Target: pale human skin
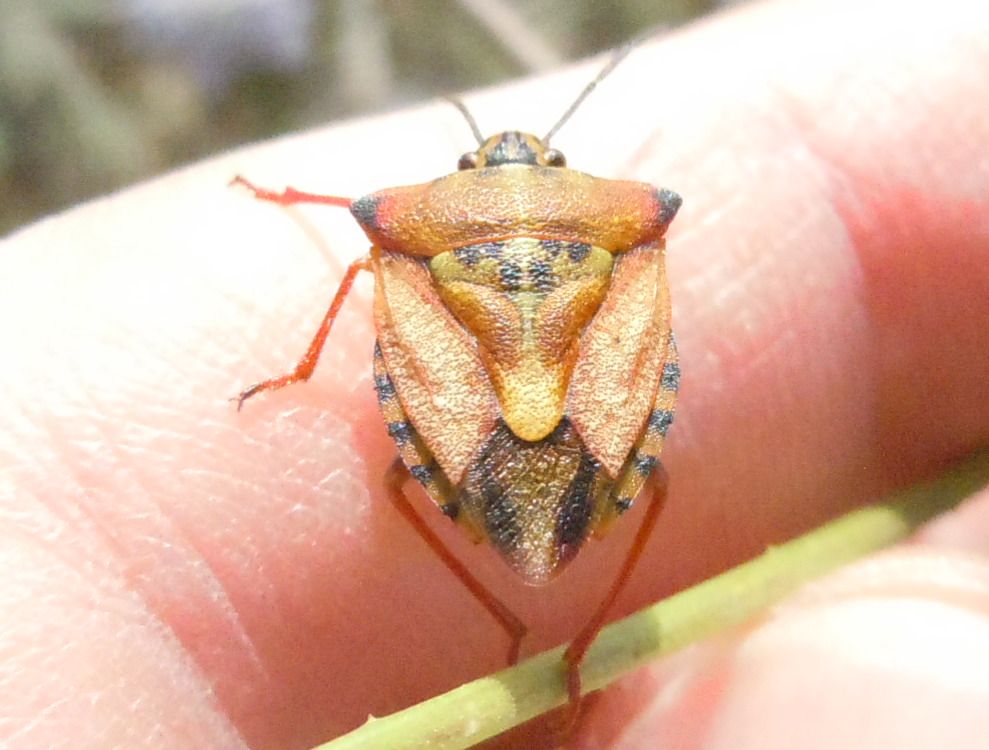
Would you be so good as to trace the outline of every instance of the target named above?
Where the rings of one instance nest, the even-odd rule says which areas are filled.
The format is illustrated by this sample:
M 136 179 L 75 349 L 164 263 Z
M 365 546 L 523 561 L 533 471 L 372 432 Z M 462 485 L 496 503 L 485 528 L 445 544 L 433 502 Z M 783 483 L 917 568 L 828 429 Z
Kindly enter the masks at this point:
M 503 666 L 506 637 L 389 505 L 379 479 L 395 453 L 378 414 L 369 371 L 373 336 L 366 279 L 344 309 L 312 382 L 254 399 L 239 415 L 225 399 L 250 383 L 287 370 L 304 349 L 346 263 L 367 248 L 346 210 L 310 208 L 293 211 L 327 240 L 330 262 L 289 213 L 224 187 L 235 172 L 261 183 L 354 196 L 451 172 L 471 137 L 450 107 L 435 103 L 415 111 L 341 126 L 234 153 L 45 221 L 5 240 L 0 251 L 0 384 L 0 744 L 7 748 L 301 748 Z M 933 473 L 989 441 L 989 11 L 980 3 L 819 2 L 757 4 L 705 22 L 635 51 L 554 140 L 573 167 L 605 177 L 636 178 L 678 191 L 686 201 L 670 232 L 668 257 L 683 375 L 678 417 L 662 459 L 671 477 L 670 501 L 638 572 L 613 612 L 615 618 L 750 557 L 853 506 Z M 822 580 L 753 624 L 634 674 L 594 702 L 574 748 L 983 748 L 989 728 L 989 492 L 983 492 L 901 548 Z M 531 627 L 524 654 L 565 641 L 582 625 L 608 585 L 639 519 L 639 507 L 605 541 L 592 543 L 556 583 L 539 590 L 522 587 L 488 547 L 473 547 L 437 512 L 430 517 L 454 550 Z M 468 99 L 484 132 L 514 127 L 542 133 L 595 69 L 584 67 Z

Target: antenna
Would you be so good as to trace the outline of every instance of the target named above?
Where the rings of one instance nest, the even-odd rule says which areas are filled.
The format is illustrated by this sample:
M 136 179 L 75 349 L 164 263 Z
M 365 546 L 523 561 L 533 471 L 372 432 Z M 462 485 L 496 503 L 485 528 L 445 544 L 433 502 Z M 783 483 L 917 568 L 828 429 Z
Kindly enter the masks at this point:
M 472 114 L 461 100 L 455 97 L 449 96 L 444 98 L 460 112 L 467 122 L 473 134 L 477 141 L 479 146 L 484 146 L 485 139 L 478 126 Z
M 606 78 L 627 56 L 635 48 L 644 40 L 656 34 L 659 28 L 655 27 L 650 27 L 628 41 L 614 52 L 610 59 L 593 80 L 589 82 L 560 118 L 551 128 L 542 139 L 544 145 L 548 145 L 551 137 L 562 127 L 602 80 Z

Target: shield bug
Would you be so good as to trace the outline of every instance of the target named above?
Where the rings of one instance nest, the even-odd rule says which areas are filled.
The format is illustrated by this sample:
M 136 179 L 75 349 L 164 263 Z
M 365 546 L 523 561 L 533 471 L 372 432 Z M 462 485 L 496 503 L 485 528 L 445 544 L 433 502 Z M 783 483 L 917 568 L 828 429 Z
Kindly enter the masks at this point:
M 568 168 L 562 153 L 548 145 L 551 137 L 633 45 L 619 51 L 543 138 L 511 130 L 485 139 L 467 109 L 457 102 L 479 144 L 460 158 L 458 171 L 425 184 L 381 190 L 355 200 L 295 190 L 270 191 L 235 177 L 259 199 L 283 205 L 306 203 L 348 207 L 372 244 L 368 254 L 350 265 L 309 347 L 292 372 L 253 385 L 237 396 L 238 408 L 253 395 L 309 379 L 344 299 L 361 270 L 374 274 L 374 317 L 377 339 L 373 355 L 374 384 L 386 427 L 400 454 L 385 476 L 387 491 L 401 513 L 510 636 L 509 662 L 515 662 L 526 627 L 448 550 L 407 499 L 402 489 L 410 474 L 442 511 L 477 540 L 490 542 L 525 583 L 541 586 L 554 578 L 591 536 L 600 537 L 652 480 L 651 498 L 635 539 L 603 602 L 564 653 L 570 706 L 577 707 L 581 693 L 579 665 L 638 560 L 661 508 L 667 482 L 657 459 L 672 421 L 679 376 L 664 258 L 664 236 L 682 201 L 676 193 L 641 183 L 597 178 Z

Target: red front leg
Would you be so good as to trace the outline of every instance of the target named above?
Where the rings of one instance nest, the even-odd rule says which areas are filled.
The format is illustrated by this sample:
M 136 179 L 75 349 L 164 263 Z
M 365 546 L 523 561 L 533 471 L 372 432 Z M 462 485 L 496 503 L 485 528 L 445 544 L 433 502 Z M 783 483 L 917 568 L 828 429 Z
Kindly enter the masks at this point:
M 237 401 L 237 409 L 241 409 L 245 401 L 260 392 L 276 390 L 293 383 L 307 380 L 311 377 L 335 318 L 360 271 L 370 269 L 370 261 L 367 256 L 352 263 L 348 268 L 322 321 L 307 350 L 298 362 L 292 372 L 257 383 L 246 389 L 233 399 Z M 285 206 L 305 203 L 336 206 L 349 208 L 353 201 L 348 198 L 303 192 L 289 186 L 280 192 L 258 187 L 238 174 L 230 182 L 231 186 L 240 185 L 251 191 L 255 198 Z
M 255 198 L 285 206 L 294 205 L 303 203 L 338 206 L 348 209 L 354 201 L 349 198 L 311 193 L 300 191 L 292 187 L 287 187 L 280 192 L 258 187 L 242 176 L 238 175 L 229 182 L 230 186 L 240 185 L 251 191 Z
M 244 401 L 261 392 L 276 390 L 293 383 L 307 380 L 311 377 L 333 323 L 359 272 L 370 270 L 370 262 L 367 256 L 353 262 L 348 268 L 322 321 L 307 350 L 298 362 L 292 372 L 257 383 L 246 389 L 233 399 L 237 401 L 238 411 L 242 408 Z

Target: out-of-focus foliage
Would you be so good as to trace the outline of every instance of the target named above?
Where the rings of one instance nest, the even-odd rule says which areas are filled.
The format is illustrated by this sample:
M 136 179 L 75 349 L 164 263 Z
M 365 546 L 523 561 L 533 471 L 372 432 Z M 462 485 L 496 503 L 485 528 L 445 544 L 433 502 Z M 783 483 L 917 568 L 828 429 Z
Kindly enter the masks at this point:
M 727 0 L 132 0 L 3 0 L 0 28 L 0 234 L 34 218 L 220 149 L 357 113 L 383 109 L 548 68 L 616 45 L 650 26 L 677 25 Z

